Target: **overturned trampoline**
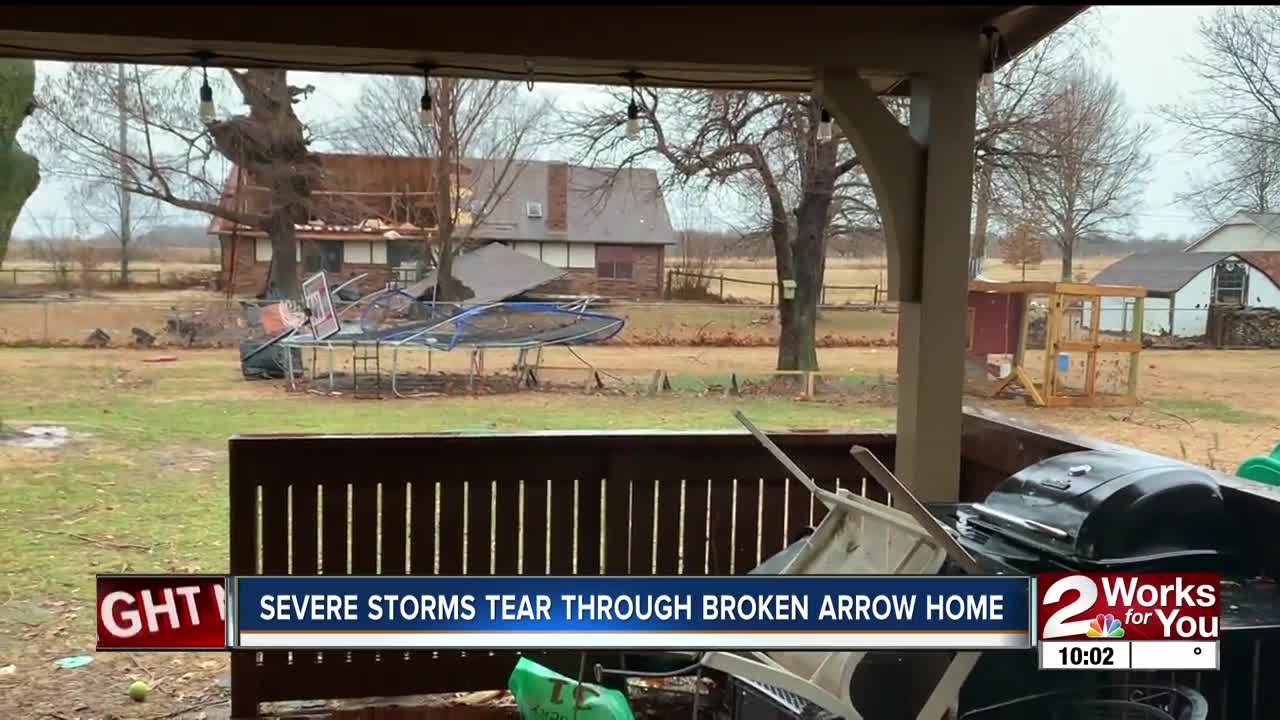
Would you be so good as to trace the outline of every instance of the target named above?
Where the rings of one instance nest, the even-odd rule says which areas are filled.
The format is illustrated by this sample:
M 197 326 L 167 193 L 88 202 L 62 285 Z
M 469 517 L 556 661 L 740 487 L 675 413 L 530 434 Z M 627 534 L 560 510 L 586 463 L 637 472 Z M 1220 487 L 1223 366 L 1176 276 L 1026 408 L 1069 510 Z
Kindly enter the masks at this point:
M 338 330 L 327 336 L 313 332 L 306 312 L 294 310 L 282 302 L 278 307 L 285 330 L 266 343 L 280 362 L 291 389 L 298 389 L 299 381 L 308 382 L 310 390 L 324 394 L 348 390 L 358 397 L 382 397 L 385 390 L 400 398 L 445 394 L 460 385 L 470 390 L 478 383 L 498 383 L 500 389 L 517 390 L 531 375 L 530 354 L 548 346 L 569 346 L 599 343 L 618 335 L 625 320 L 590 309 L 591 297 L 562 302 L 532 301 L 507 301 L 473 304 L 423 301 L 403 289 L 388 288 L 337 307 Z M 486 379 L 483 352 L 488 349 L 516 350 L 515 374 Z M 434 353 L 457 352 L 469 354 L 468 371 L 460 374 L 433 370 Z M 425 353 L 426 368 L 411 368 L 408 359 L 411 353 Z M 339 355 L 349 351 L 350 373 L 338 371 Z M 331 295 L 339 299 L 339 287 Z M 301 361 L 310 368 L 295 367 Z

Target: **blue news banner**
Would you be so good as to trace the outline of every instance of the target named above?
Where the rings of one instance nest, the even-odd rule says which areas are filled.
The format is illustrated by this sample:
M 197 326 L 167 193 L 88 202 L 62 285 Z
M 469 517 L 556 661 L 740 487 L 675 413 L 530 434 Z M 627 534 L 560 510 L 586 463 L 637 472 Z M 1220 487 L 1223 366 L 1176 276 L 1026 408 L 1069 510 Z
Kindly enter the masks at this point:
M 750 576 L 726 577 L 235 577 L 234 612 L 236 647 L 251 649 L 396 649 L 658 649 L 662 650 L 1015 649 L 1031 647 L 1030 579 L 1010 577 L 930 576 Z

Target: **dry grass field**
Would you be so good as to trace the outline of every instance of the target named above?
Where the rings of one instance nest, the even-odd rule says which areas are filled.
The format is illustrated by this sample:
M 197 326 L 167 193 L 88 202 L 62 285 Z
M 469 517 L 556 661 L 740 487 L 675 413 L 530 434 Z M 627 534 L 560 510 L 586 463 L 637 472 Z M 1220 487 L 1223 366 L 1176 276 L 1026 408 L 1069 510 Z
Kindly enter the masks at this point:
M 775 266 L 772 258 L 722 258 L 714 263 L 714 269 L 708 274 L 725 276 L 724 293 L 726 297 L 763 302 L 769 302 L 770 286 L 731 282 L 734 279 L 768 283 L 776 282 Z M 886 262 L 884 258 L 851 259 L 847 258 L 827 258 L 825 283 L 830 286 L 878 286 L 883 290 L 885 284 Z M 983 270 L 984 276 L 997 281 L 1014 281 L 1022 279 L 1022 268 L 1007 265 L 998 259 L 988 259 Z M 1090 279 L 1104 268 L 1116 261 L 1119 257 L 1090 257 L 1075 261 L 1074 272 L 1077 278 Z M 1059 260 L 1052 259 L 1026 269 L 1026 280 L 1060 280 Z M 868 302 L 871 298 L 871 290 L 847 290 L 829 289 L 826 302 L 833 304 Z M 711 281 L 710 292 L 718 295 L 720 286 L 718 281 Z M 675 269 L 679 258 L 670 258 L 667 263 L 668 269 Z

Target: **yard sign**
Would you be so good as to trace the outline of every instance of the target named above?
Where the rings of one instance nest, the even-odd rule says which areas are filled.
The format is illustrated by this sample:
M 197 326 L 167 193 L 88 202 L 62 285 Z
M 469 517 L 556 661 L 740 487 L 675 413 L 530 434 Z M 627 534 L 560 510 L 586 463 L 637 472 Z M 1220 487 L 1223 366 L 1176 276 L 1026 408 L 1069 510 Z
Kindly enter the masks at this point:
M 321 272 L 303 282 L 303 295 L 309 314 L 312 331 L 316 340 L 323 340 L 339 332 L 340 327 L 329 291 L 325 274 Z

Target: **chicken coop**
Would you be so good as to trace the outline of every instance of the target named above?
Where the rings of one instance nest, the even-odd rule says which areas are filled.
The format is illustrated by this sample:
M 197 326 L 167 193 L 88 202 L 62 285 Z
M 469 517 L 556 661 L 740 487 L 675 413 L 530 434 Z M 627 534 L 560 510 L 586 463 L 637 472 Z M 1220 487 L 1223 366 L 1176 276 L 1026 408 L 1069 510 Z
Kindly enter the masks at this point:
M 968 294 L 966 387 L 969 392 L 988 397 L 1020 395 L 1035 406 L 1099 406 L 1136 404 L 1140 369 L 1142 314 L 1146 288 L 1061 282 L 1008 282 L 970 281 Z M 1103 318 L 1104 312 L 1130 314 L 1130 318 Z M 1120 298 L 1123 302 L 1104 302 L 1103 298 Z M 1103 327 L 1122 327 L 1119 332 Z

